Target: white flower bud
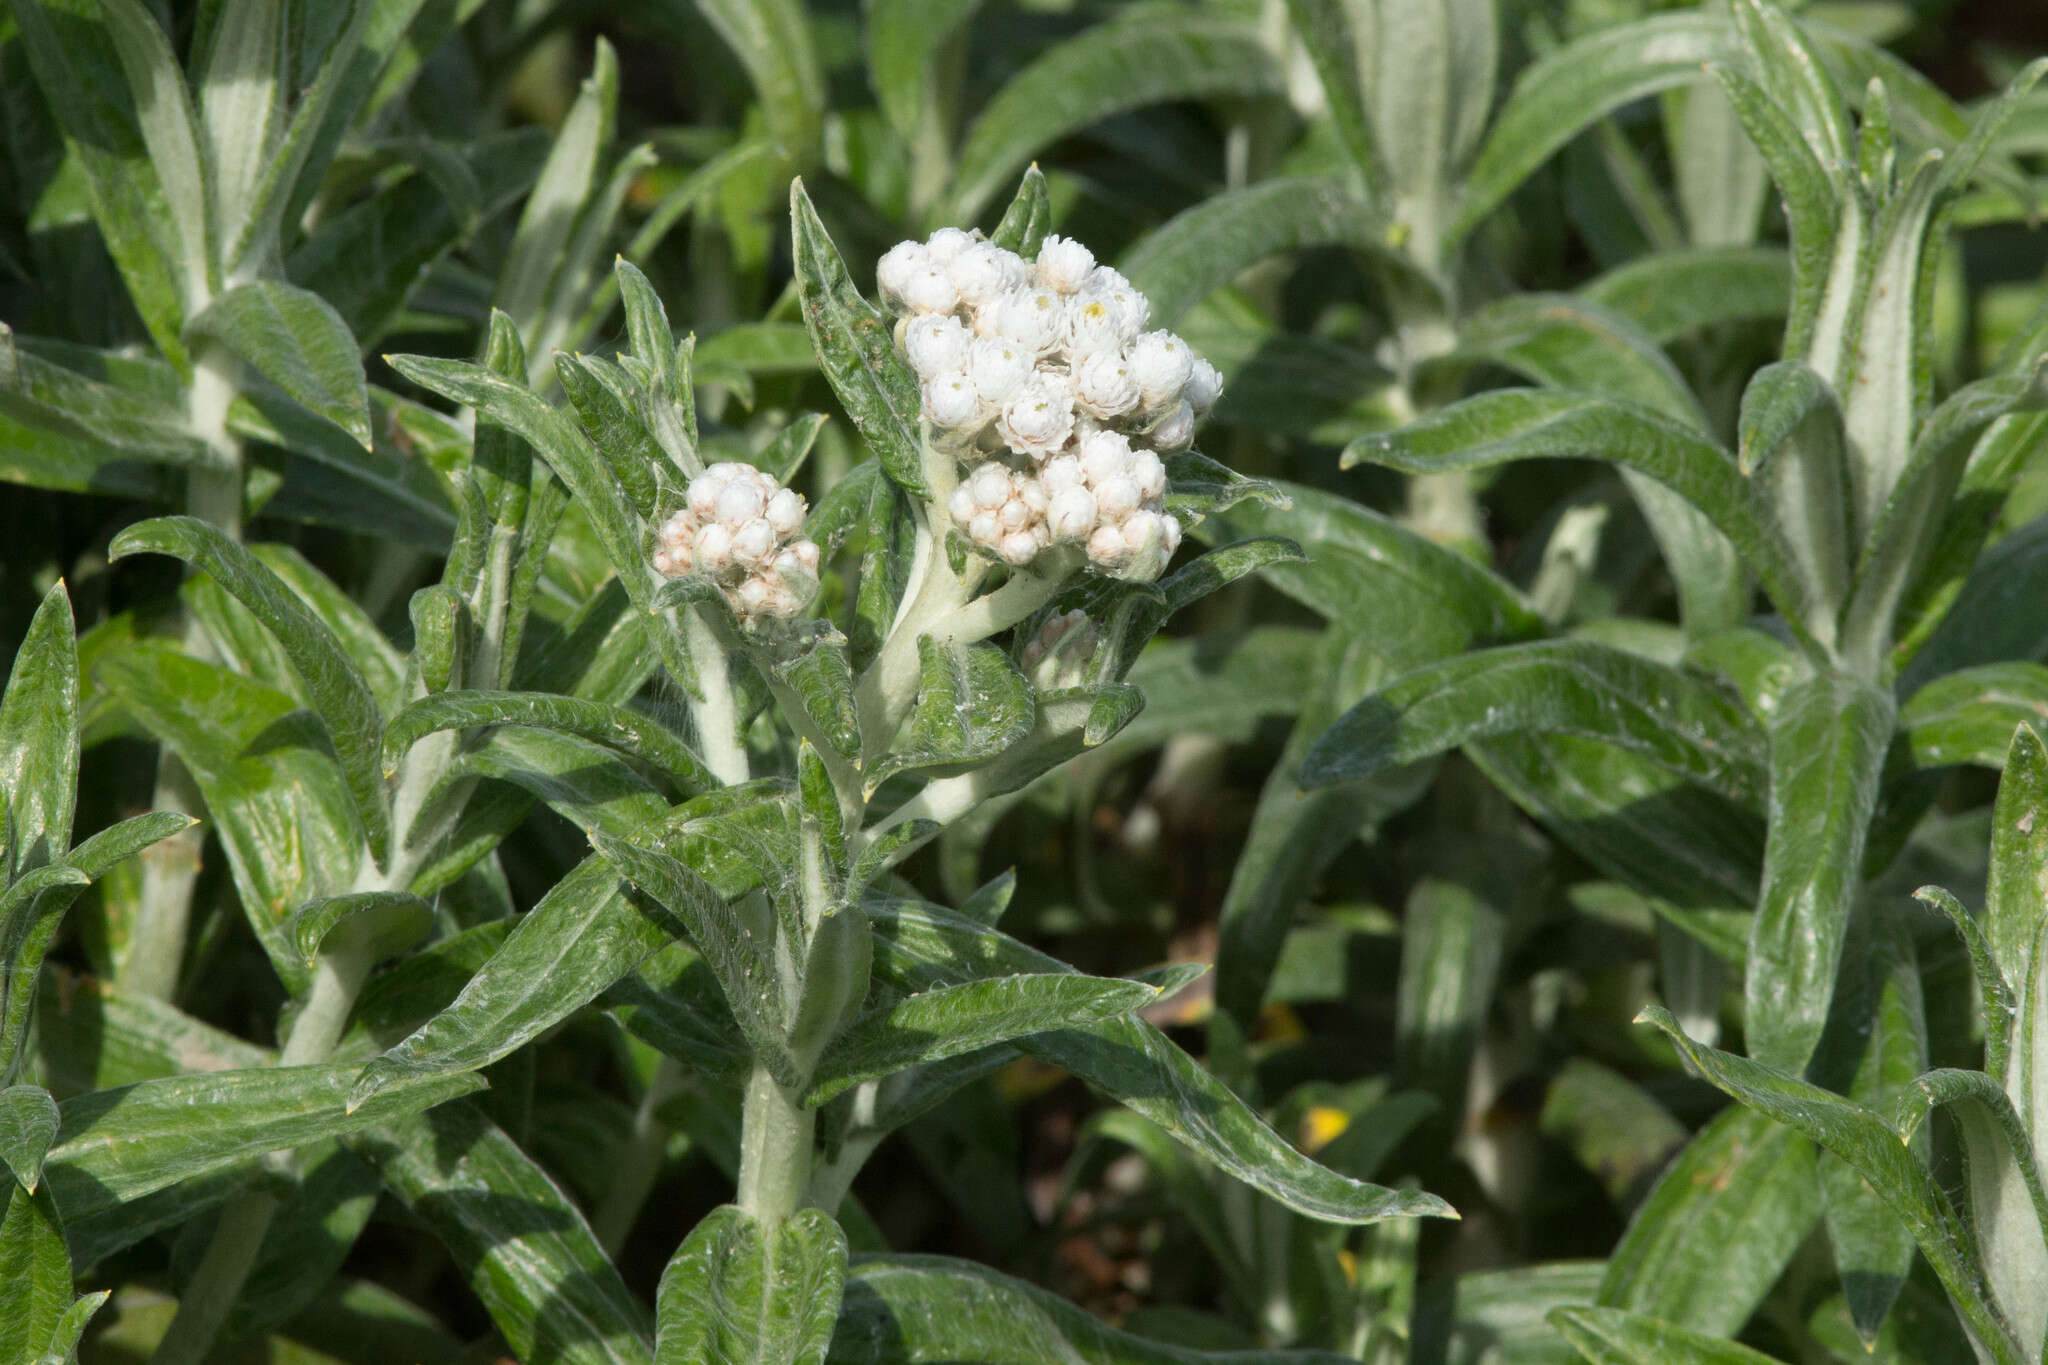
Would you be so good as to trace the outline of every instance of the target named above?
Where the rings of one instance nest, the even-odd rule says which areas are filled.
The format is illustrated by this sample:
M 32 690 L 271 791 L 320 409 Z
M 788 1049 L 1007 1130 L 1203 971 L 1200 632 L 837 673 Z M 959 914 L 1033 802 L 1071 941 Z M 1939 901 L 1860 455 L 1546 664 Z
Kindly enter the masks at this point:
M 1122 474 L 1093 485 L 1093 492 L 1100 516 L 1106 521 L 1121 521 L 1138 509 L 1141 500 L 1138 487 L 1132 479 Z
M 1192 353 L 1184 341 L 1169 331 L 1153 331 L 1141 335 L 1133 345 L 1129 357 L 1131 368 L 1138 385 L 1142 402 L 1149 409 L 1157 408 L 1179 397 L 1192 373 Z
M 948 502 L 949 515 L 956 524 L 964 527 L 968 524 L 979 509 L 970 486 L 964 483 L 955 488 Z
M 802 528 L 806 512 L 804 499 L 792 489 L 780 488 L 769 498 L 764 514 L 768 523 L 779 537 L 786 538 L 794 534 Z
M 1178 518 L 1170 514 L 1160 514 L 1162 546 L 1168 558 L 1179 549 L 1182 539 L 1182 528 Z
M 1122 315 L 1110 299 L 1093 293 L 1082 293 L 1070 301 L 1067 322 L 1066 348 L 1070 356 L 1078 357 L 1117 352 L 1131 339 L 1125 333 Z
M 977 512 L 967 528 L 969 536 L 976 542 L 993 548 L 1003 533 L 995 513 L 989 510 Z
M 718 498 L 728 481 L 713 468 L 705 471 L 690 482 L 686 491 L 686 503 L 691 514 L 699 519 L 706 520 L 715 517 Z
M 716 513 L 719 520 L 735 531 L 744 524 L 760 516 L 764 510 L 766 500 L 760 487 L 754 480 L 736 478 L 727 483 L 718 495 Z
M 1078 452 L 1081 467 L 1089 483 L 1093 486 L 1128 473 L 1133 452 L 1129 439 L 1119 432 L 1104 429 L 1088 433 L 1079 443 Z
M 1015 531 L 1003 536 L 996 548 L 1001 557 L 1013 567 L 1022 567 L 1029 564 L 1035 558 L 1039 548 L 1037 538 L 1027 531 Z
M 948 266 L 964 252 L 974 245 L 976 239 L 968 232 L 953 226 L 937 229 L 928 239 L 925 248 L 928 256 L 933 264 L 942 267 Z
M 1014 255 L 986 242 L 980 242 L 967 247 L 946 267 L 962 304 L 970 308 L 977 308 L 1006 292 L 1016 281 L 1003 256 Z
M 789 545 L 786 552 L 794 556 L 802 569 L 814 582 L 820 570 L 821 553 L 816 543 L 808 539 L 799 539 Z
M 978 429 L 985 420 L 985 409 L 977 392 L 966 374 L 958 370 L 938 375 L 926 381 L 923 387 L 923 415 L 937 428 L 948 431 Z
M 928 379 L 935 375 L 965 368 L 972 336 L 960 321 L 949 314 L 927 313 L 910 318 L 904 331 L 903 348 L 912 367 L 921 378 Z
M 1223 385 L 1222 376 L 1211 363 L 1198 355 L 1194 360 L 1189 381 L 1184 394 L 1197 417 L 1204 415 L 1212 408 L 1220 396 Z
M 731 550 L 734 560 L 746 567 L 757 567 L 772 558 L 778 546 L 778 539 L 772 526 L 764 519 L 756 519 L 745 523 L 733 532 Z
M 877 266 L 877 283 L 879 292 L 886 303 L 898 307 L 903 306 L 912 278 L 931 265 L 925 246 L 914 241 L 903 241 L 890 248 L 880 259 Z
M 982 310 L 977 319 L 977 328 L 987 334 L 1013 343 L 1034 356 L 1048 354 L 1063 342 L 1066 325 L 1066 309 L 1059 296 L 1041 287 L 1010 290 Z
M 1040 471 L 1040 480 L 1045 489 L 1054 496 L 1071 488 L 1083 487 L 1086 477 L 1080 461 L 1076 456 L 1069 454 L 1060 454 L 1049 459 Z
M 1001 339 L 987 338 L 974 341 L 968 353 L 966 369 L 983 401 L 993 407 L 1006 403 L 1021 391 L 1030 378 L 1034 367 L 1034 356 L 1014 343 Z
M 911 275 L 904 292 L 905 304 L 911 312 L 920 314 L 935 313 L 948 313 L 958 305 L 958 293 L 945 269 L 935 266 L 929 266 Z
M 1133 451 L 1128 470 L 1129 476 L 1136 486 L 1140 497 L 1146 504 L 1163 497 L 1167 480 L 1163 462 L 1154 451 L 1139 449 Z
M 1052 234 L 1044 239 L 1034 269 L 1036 283 L 1062 294 L 1072 294 L 1080 288 L 1096 265 L 1093 254 L 1087 247 L 1072 239 Z
M 1072 373 L 1072 386 L 1077 404 L 1083 411 L 1098 419 L 1108 420 L 1133 410 L 1138 400 L 1137 385 L 1129 367 L 1120 355 L 1112 350 L 1089 355 L 1078 363 Z
M 988 462 L 977 467 L 971 474 L 967 485 L 978 508 L 991 511 L 1002 506 L 1012 495 L 1012 481 L 1010 471 L 1000 463 Z
M 1038 479 L 1027 475 L 1018 477 L 1015 481 L 1015 496 L 1031 513 L 1034 518 L 1043 516 L 1049 504 L 1049 494 L 1042 482 Z
M 777 595 L 775 585 L 764 576 L 756 575 L 747 578 L 734 590 L 731 598 L 733 605 L 744 614 L 762 614 Z
M 1187 448 L 1192 442 L 1195 423 L 1195 416 L 1191 405 L 1183 400 L 1174 406 L 1167 416 L 1155 425 L 1150 434 L 1150 438 L 1155 446 L 1161 451 L 1175 451 Z
M 721 522 L 711 522 L 701 527 L 697 532 L 692 550 L 696 563 L 707 573 L 718 574 L 729 566 L 731 559 L 732 534 L 729 528 Z
M 1072 394 L 1041 376 L 1026 386 L 1024 390 L 1004 406 L 997 419 L 997 432 L 1011 450 L 1041 459 L 1063 446 L 1072 434 L 1074 426 Z
M 1033 518 L 1031 510 L 1021 498 L 1013 497 L 1002 505 L 997 512 L 998 522 L 1006 532 L 1022 530 L 1029 528 Z
M 1086 551 L 1091 561 L 1101 568 L 1113 571 L 1122 566 L 1129 558 L 1130 550 L 1125 544 L 1118 526 L 1105 524 L 1097 527 L 1088 537 Z
M 1097 521 L 1097 507 L 1094 495 L 1085 487 L 1071 486 L 1053 495 L 1047 514 L 1049 527 L 1055 539 L 1062 541 L 1078 541 L 1087 537 L 1095 528 Z

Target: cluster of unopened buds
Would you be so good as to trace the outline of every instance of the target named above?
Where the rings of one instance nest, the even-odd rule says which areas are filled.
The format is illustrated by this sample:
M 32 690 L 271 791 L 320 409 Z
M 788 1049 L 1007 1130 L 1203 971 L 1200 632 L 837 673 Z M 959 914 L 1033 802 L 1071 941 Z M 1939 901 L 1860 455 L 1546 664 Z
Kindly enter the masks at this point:
M 674 578 L 697 573 L 713 581 L 744 622 L 797 616 L 817 589 L 820 557 L 817 545 L 802 536 L 807 510 L 804 499 L 763 471 L 741 462 L 713 463 L 688 483 L 684 506 L 661 526 L 653 559 L 657 571 Z
M 922 242 L 899 242 L 877 265 L 883 301 L 900 314 L 896 339 L 922 383 L 923 414 L 938 446 L 958 460 L 963 476 L 946 509 L 968 538 L 1019 568 L 1053 544 L 1075 544 L 1102 571 L 1136 580 L 1156 577 L 1179 545 L 1183 527 L 1162 507 L 1167 480 L 1161 456 L 1188 448 L 1196 422 L 1215 402 L 1222 388 L 1219 373 L 1172 332 L 1145 329 L 1150 304 L 1123 276 L 1074 240 L 1049 235 L 1034 262 L 959 229 L 946 228 Z

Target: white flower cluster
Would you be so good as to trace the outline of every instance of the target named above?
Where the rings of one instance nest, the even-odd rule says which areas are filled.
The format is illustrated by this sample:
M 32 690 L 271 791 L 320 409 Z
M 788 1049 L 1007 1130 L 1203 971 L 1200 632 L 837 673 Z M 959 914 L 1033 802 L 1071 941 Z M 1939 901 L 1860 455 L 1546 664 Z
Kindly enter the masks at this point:
M 688 483 L 684 507 L 660 526 L 653 562 L 658 571 L 672 578 L 698 573 L 711 579 L 745 623 L 765 617 L 789 618 L 798 614 L 817 590 L 820 557 L 817 545 L 802 536 L 807 510 L 804 499 L 766 473 L 744 463 L 726 462 L 712 465 Z
M 947 511 L 968 536 L 1012 565 L 1023 566 L 1055 542 L 1079 545 L 1098 568 L 1128 578 L 1155 578 L 1179 545 L 1183 528 L 1163 507 L 1166 479 L 1161 455 L 1189 447 L 1196 422 L 1215 403 L 1222 386 L 1217 371 L 1170 331 L 1145 330 L 1150 304 L 1115 268 L 1097 265 L 1089 249 L 1074 240 L 1049 235 L 1034 263 L 961 230 L 947 227 L 923 242 L 899 242 L 878 263 L 878 284 L 885 303 L 900 313 L 896 339 L 922 383 L 923 411 L 940 446 L 973 465 L 952 497 Z

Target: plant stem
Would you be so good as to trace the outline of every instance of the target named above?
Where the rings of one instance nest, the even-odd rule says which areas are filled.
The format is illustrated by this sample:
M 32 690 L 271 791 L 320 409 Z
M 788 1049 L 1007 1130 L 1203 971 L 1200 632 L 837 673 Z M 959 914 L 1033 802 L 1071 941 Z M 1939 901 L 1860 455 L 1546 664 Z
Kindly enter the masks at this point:
M 228 1317 L 252 1268 L 279 1203 L 274 1196 L 266 1192 L 245 1194 L 224 1208 L 205 1252 L 179 1300 L 177 1311 L 151 1358 L 151 1365 L 198 1365 L 208 1355 L 214 1341 Z
M 783 1087 L 758 1062 L 752 1070 L 745 1095 L 741 1159 L 737 1196 L 739 1206 L 765 1223 L 780 1223 L 803 1206 L 809 1185 L 816 1111 L 802 1106 L 800 1091 Z

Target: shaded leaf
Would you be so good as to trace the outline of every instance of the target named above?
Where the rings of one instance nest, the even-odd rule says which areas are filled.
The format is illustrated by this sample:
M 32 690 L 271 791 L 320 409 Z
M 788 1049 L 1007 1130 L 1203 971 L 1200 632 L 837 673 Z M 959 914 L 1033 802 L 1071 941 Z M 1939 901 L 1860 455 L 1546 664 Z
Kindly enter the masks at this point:
M 714 1360 L 724 1365 L 822 1365 L 833 1334 L 846 1272 L 846 1236 L 822 1209 L 803 1209 L 785 1221 L 767 1226 L 738 1206 L 724 1205 L 700 1220 L 663 1272 L 657 1296 L 657 1365 L 693 1365 Z

